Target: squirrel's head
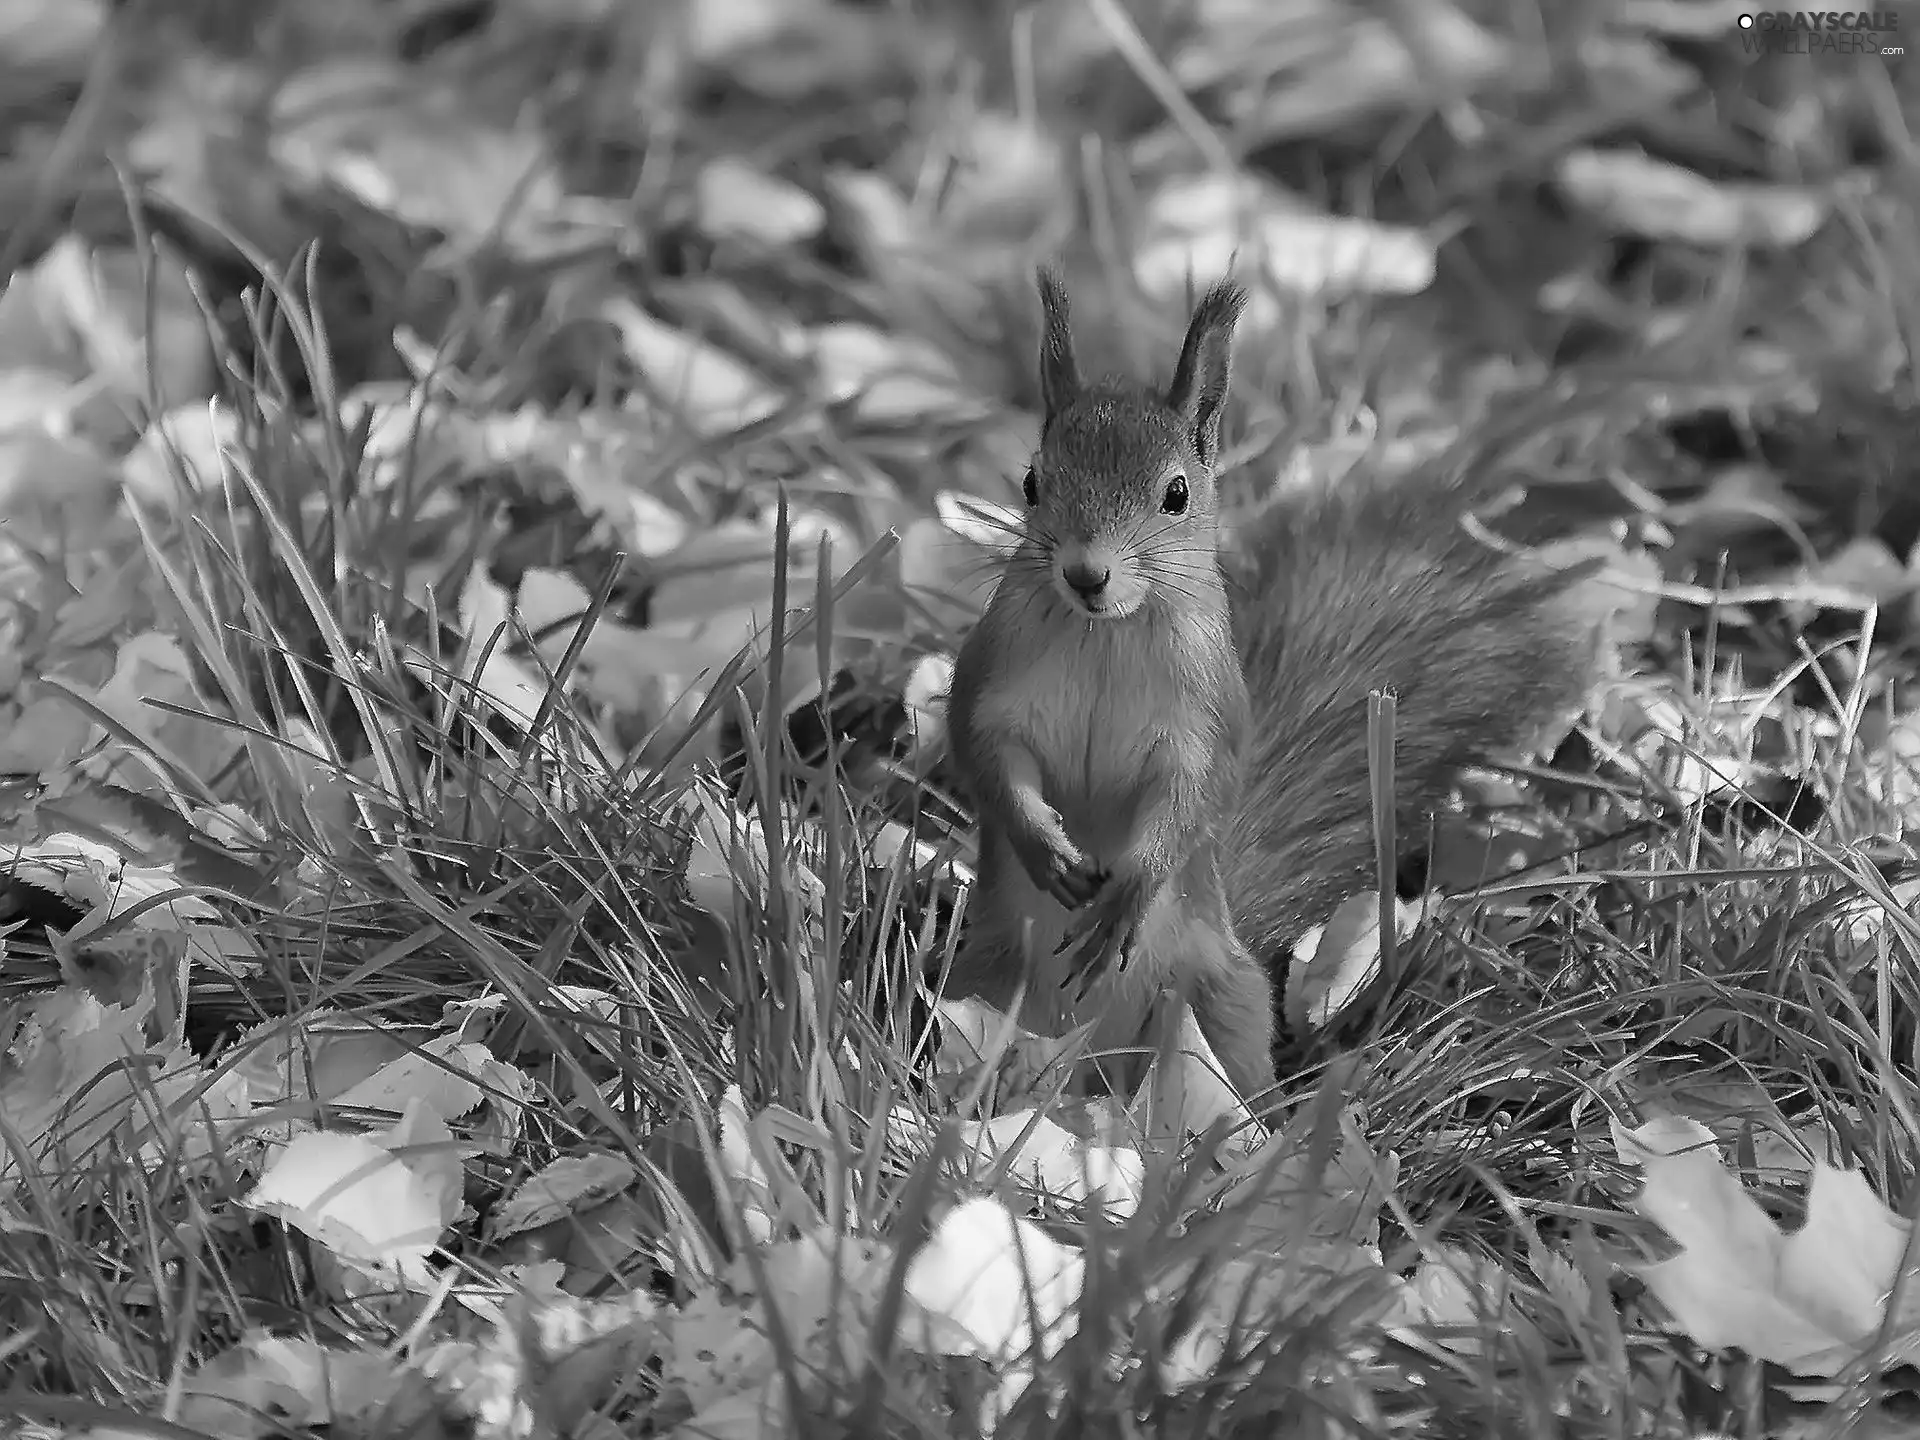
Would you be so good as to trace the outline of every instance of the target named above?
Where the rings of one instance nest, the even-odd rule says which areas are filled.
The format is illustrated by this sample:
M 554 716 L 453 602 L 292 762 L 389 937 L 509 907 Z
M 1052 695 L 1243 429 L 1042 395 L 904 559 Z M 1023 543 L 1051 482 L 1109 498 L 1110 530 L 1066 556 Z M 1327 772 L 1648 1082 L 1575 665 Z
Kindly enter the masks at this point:
M 1222 406 L 1227 394 L 1233 329 L 1248 299 L 1242 288 L 1222 280 L 1204 294 L 1191 317 L 1172 380 L 1164 392 L 1133 384 L 1083 384 L 1075 355 L 1066 293 L 1057 273 L 1042 268 L 1038 277 L 1043 326 L 1038 365 L 1043 412 L 1040 444 L 1024 482 L 1028 536 L 1051 565 L 1051 584 L 1066 603 L 1090 618 L 1123 618 L 1157 595 L 1170 600 L 1216 582 L 1216 476 Z

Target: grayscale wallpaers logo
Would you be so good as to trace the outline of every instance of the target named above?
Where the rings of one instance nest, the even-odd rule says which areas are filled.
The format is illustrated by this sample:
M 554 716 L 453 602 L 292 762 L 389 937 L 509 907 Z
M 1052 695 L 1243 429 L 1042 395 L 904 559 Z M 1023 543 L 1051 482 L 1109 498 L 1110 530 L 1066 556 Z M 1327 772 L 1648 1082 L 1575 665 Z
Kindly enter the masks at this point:
M 1903 56 L 1898 15 L 1891 10 L 1843 11 L 1771 11 L 1746 13 L 1737 18 L 1743 47 L 1750 54 Z

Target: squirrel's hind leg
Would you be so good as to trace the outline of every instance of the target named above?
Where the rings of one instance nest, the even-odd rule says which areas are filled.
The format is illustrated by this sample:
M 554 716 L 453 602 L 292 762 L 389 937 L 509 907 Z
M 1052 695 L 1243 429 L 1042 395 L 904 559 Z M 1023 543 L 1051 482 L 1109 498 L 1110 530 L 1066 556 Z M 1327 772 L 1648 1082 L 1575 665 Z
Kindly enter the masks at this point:
M 984 838 L 974 891 L 968 905 L 965 926 L 947 976 L 944 993 L 951 998 L 976 998 L 1004 1011 L 1011 1007 L 1024 980 L 1030 979 L 1025 1027 L 1040 1032 L 1054 1020 L 1052 1001 L 1057 1000 L 1048 970 L 1058 968 L 1052 953 L 1067 931 L 1071 917 L 1039 890 L 1004 847 Z
M 1272 1052 L 1274 1032 L 1272 985 L 1266 970 L 1241 943 L 1229 925 L 1193 917 L 1163 940 L 1180 959 L 1170 972 L 1183 977 L 1182 994 L 1191 1006 L 1197 1023 L 1225 1073 L 1242 1098 L 1251 1102 L 1277 1083 Z

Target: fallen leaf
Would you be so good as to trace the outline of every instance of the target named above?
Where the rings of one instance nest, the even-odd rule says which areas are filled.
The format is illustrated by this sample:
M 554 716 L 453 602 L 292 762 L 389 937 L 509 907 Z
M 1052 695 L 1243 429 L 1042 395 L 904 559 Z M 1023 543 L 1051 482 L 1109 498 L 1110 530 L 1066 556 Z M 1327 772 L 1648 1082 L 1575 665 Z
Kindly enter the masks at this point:
M 999 1066 L 1002 1100 L 1048 1086 L 1061 1075 L 1063 1068 L 1084 1056 L 1088 1039 L 1087 1026 L 1076 1027 L 1064 1035 L 1038 1035 L 1019 1026 L 1004 1012 L 975 998 L 953 999 L 941 995 L 934 1004 L 940 1030 L 940 1047 L 934 1058 L 935 1074 L 966 1083 L 980 1066 L 991 1060 Z
M 1378 1244 L 1381 1211 L 1398 1175 L 1398 1160 L 1391 1154 L 1376 1154 L 1359 1130 L 1359 1117 L 1351 1107 L 1342 1108 L 1331 1148 L 1323 1154 L 1314 1143 L 1320 1116 L 1317 1104 L 1297 1109 L 1284 1128 L 1267 1135 L 1253 1150 L 1222 1155 L 1224 1175 L 1235 1188 L 1236 1219 L 1245 1245 L 1282 1255 L 1303 1240 L 1370 1246 Z
M 884 1289 L 892 1257 L 888 1247 L 830 1230 L 816 1230 L 761 1251 L 757 1268 L 742 1261 L 733 1267 L 727 1284 L 706 1287 L 684 1305 L 670 1323 L 670 1344 L 663 1358 L 662 1387 L 683 1397 L 696 1415 L 676 1432 L 691 1438 L 716 1433 L 756 1436 L 785 1434 L 791 1422 L 792 1402 L 768 1329 L 776 1312 L 799 1359 L 798 1375 L 835 1375 L 857 1380 L 866 1366 L 869 1326 Z
M 948 847 L 932 840 L 917 837 L 907 826 L 895 821 L 886 821 L 876 828 L 868 839 L 867 855 L 869 864 L 879 870 L 891 870 L 895 864 L 904 863 L 911 874 L 952 887 L 974 883 L 973 870 L 948 855 Z
M 224 482 L 224 452 L 239 452 L 241 439 L 239 421 L 228 407 L 203 403 L 186 405 L 168 412 L 150 426 L 122 463 L 121 478 L 132 498 L 166 512 L 174 509 L 181 499 L 183 482 L 188 493 L 207 491 Z
M 1515 42 L 1496 35 L 1444 0 L 1427 0 L 1419 7 L 1373 15 L 1355 7 L 1315 6 L 1309 25 L 1294 8 L 1247 4 L 1242 0 L 1206 0 L 1189 22 L 1192 38 L 1175 52 L 1171 67 L 1185 88 L 1230 87 L 1236 143 L 1253 148 L 1283 140 L 1325 136 L 1385 108 L 1399 114 L 1471 92 L 1483 83 L 1521 71 L 1524 56 Z
M 751 1129 L 740 1085 L 734 1083 L 723 1093 L 717 1111 L 716 1151 L 719 1168 L 732 1194 L 738 1219 L 752 1241 L 766 1243 L 774 1233 L 779 1206 L 764 1165 L 755 1153 Z
M 1632 1131 L 1614 1121 L 1615 1146 L 1622 1160 L 1641 1165 L 1645 1182 L 1630 1206 L 1658 1223 L 1679 1249 L 1668 1259 L 1640 1266 L 1641 1276 L 1687 1334 L 1706 1349 L 1739 1348 L 1802 1375 L 1833 1376 L 1862 1354 L 1877 1332 L 1894 1279 L 1899 1273 L 1911 1225 L 1873 1196 L 1861 1175 L 1816 1162 L 1812 1169 L 1804 1225 L 1786 1236 L 1724 1166 L 1710 1129 L 1685 1117 L 1654 1117 Z
M 1495 1259 L 1443 1244 L 1424 1254 L 1402 1295 L 1407 1305 L 1391 1328 L 1402 1338 L 1470 1358 L 1486 1354 L 1486 1338 L 1493 1333 L 1513 1337 L 1524 1332 L 1536 1346 L 1541 1343 L 1536 1326 L 1515 1308 L 1510 1294 L 1514 1279 Z
M 45 311 L 58 314 L 79 343 L 85 370 L 93 384 L 111 393 L 117 411 L 109 434 L 117 433 L 158 394 L 163 408 L 204 402 L 214 389 L 213 356 L 206 321 L 194 297 L 188 270 L 164 244 L 145 254 L 127 247 L 91 248 L 71 233 L 61 238 L 37 261 L 32 274 Z
M 1100 1201 L 1114 1217 L 1124 1218 L 1136 1210 L 1144 1189 L 1144 1161 L 1137 1150 L 1087 1142 L 1050 1118 L 1028 1108 L 1005 1114 L 984 1122 L 962 1122 L 956 1129 L 977 1177 L 999 1172 L 1046 1193 L 1056 1201 L 1074 1204 Z
M 1333 1317 L 1357 1337 L 1372 1319 L 1386 1316 L 1396 1292 L 1378 1258 L 1357 1246 L 1314 1242 L 1297 1246 L 1287 1255 L 1236 1256 L 1213 1268 L 1187 1272 L 1153 1286 L 1155 1296 L 1176 1295 L 1198 1281 L 1201 1293 L 1184 1297 L 1193 1306 L 1191 1323 L 1166 1349 L 1160 1361 L 1160 1380 L 1167 1394 L 1205 1384 L 1219 1374 L 1223 1360 L 1231 1353 L 1248 1353 L 1283 1326 L 1312 1328 L 1323 1341 Z
M 709 66 L 721 66 L 733 84 L 771 99 L 794 103 L 825 92 L 869 95 L 902 61 L 890 17 L 829 0 L 707 0 L 689 7 L 690 53 Z
M 468 108 L 453 89 L 427 84 L 398 62 L 359 56 L 321 61 L 287 77 L 275 94 L 269 118 L 268 146 L 281 167 L 311 185 L 332 184 L 374 210 L 419 227 L 440 231 L 464 245 L 503 240 L 515 249 L 528 232 L 558 215 L 564 196 L 559 176 L 542 138 L 530 129 L 502 130 Z
M 1207 1133 L 1214 1125 L 1230 1131 L 1228 1150 L 1254 1148 L 1266 1138 L 1266 1131 L 1249 1113 L 1246 1097 L 1241 1097 L 1223 1072 L 1189 1005 L 1183 1002 L 1156 1007 L 1155 1059 L 1129 1111 L 1145 1139 L 1183 1145 L 1188 1137 Z
M 975 255 L 996 266 L 1006 248 L 1055 248 L 1065 239 L 1072 222 L 1073 179 L 1061 141 L 1031 118 L 1006 111 L 983 109 L 971 111 L 948 128 L 952 167 L 945 181 L 936 226 L 964 267 Z
M 89 912 L 72 934 L 77 939 L 125 912 L 155 900 L 129 923 L 143 930 L 183 933 L 192 961 L 236 978 L 249 973 L 259 964 L 259 951 L 245 931 L 222 923 L 222 915 L 207 899 L 185 893 L 181 879 L 168 867 L 134 864 L 106 843 L 60 831 L 10 851 L 0 846 L 0 871 L 10 867 L 14 877 L 67 898 Z
M 1696 720 L 1670 692 L 1636 697 L 1629 723 L 1624 697 L 1609 697 L 1603 703 L 1601 730 L 1607 734 L 1628 734 L 1631 761 L 1684 803 L 1696 803 L 1741 791 L 1760 775 L 1761 769 L 1748 754 L 1737 753 L 1734 747 L 1744 744 L 1751 750 L 1751 725 Z
M 937 753 L 944 747 L 946 734 L 946 708 L 955 661 L 947 654 L 933 653 L 919 656 L 914 662 L 902 687 L 902 698 L 907 710 L 914 747 L 920 753 Z
M 55 525 L 95 526 L 104 522 L 118 497 L 120 477 L 116 466 L 88 442 L 33 430 L 9 429 L 0 435 L 0 524 L 51 518 Z
M 563 571 L 534 568 L 523 573 L 512 603 L 528 633 L 541 639 L 544 646 L 557 646 L 561 654 L 570 645 L 581 621 L 591 604 L 591 595 L 572 574 Z M 490 628 L 476 634 L 482 640 L 492 633 Z
M 935 416 L 950 423 L 980 405 L 964 391 L 946 358 L 934 346 L 854 322 L 836 322 L 809 329 L 802 343 L 819 370 L 828 397 L 837 402 L 851 402 L 858 418 L 875 423 L 904 423 Z
M 702 784 L 691 788 L 683 802 L 694 833 L 682 879 L 694 905 L 730 928 L 735 922 L 738 905 L 752 910 L 771 881 L 763 829 L 713 786 Z M 784 877 L 812 909 L 824 900 L 824 883 L 806 866 L 796 861 L 788 866 Z
M 183 1378 L 175 1422 L 191 1430 L 228 1440 L 266 1440 L 291 1428 L 346 1426 L 381 1409 L 399 1379 L 396 1365 L 382 1354 L 328 1349 L 309 1339 L 276 1337 L 257 1329 Z
M 1348 897 L 1324 924 L 1312 927 L 1296 941 L 1287 975 L 1285 1008 L 1289 1025 L 1304 1035 L 1331 1025 L 1377 976 L 1380 968 L 1380 904 L 1377 894 L 1366 892 Z M 1405 942 L 1424 919 L 1425 901 L 1394 899 L 1398 940 Z
M 396 1027 L 354 1014 L 318 1009 L 295 1019 L 268 1020 L 244 1033 L 235 1045 L 237 1071 L 246 1077 L 263 1106 L 305 1108 L 313 1102 L 328 1104 L 389 1064 L 405 1057 L 411 1048 L 434 1037 L 425 1027 Z
M 492 1236 L 498 1240 L 551 1223 L 578 1209 L 595 1204 L 631 1185 L 637 1174 L 630 1161 L 603 1151 L 560 1158 L 524 1180 L 491 1215 Z
M 499 1355 L 501 1371 L 518 1371 L 517 1383 L 506 1387 L 508 1394 L 522 1399 L 535 1418 L 536 1432 L 558 1436 L 586 1436 L 602 1433 L 598 1417 L 618 1396 L 634 1375 L 649 1367 L 661 1348 L 660 1306 L 641 1290 L 602 1301 L 583 1301 L 558 1291 L 538 1300 L 527 1294 L 519 1295 L 499 1321 L 489 1349 Z
M 66 769 L 87 749 L 88 729 L 77 722 L 74 707 L 64 696 L 40 696 L 23 704 L 0 706 L 0 772 L 50 777 Z
M 982 545 L 978 539 L 941 519 L 928 517 L 911 521 L 901 529 L 897 560 L 901 581 L 917 602 L 928 606 L 936 616 L 957 627 L 972 623 L 984 610 L 998 581 L 998 546 Z
M 813 238 L 825 227 L 825 208 L 817 198 L 793 183 L 778 179 L 737 157 L 719 156 L 703 165 L 694 183 L 694 223 L 705 233 L 716 238 L 746 239 L 770 247 L 797 245 Z
M 157 1045 L 148 1039 L 144 1026 L 152 1004 L 149 992 L 129 1006 L 103 1004 L 86 990 L 63 986 L 10 1011 L 0 1035 L 6 1047 L 0 1058 L 0 1118 L 15 1141 L 0 1150 L 0 1178 L 17 1180 L 28 1165 L 38 1166 L 44 1183 L 69 1183 L 87 1179 L 110 1139 L 135 1152 L 159 1135 L 169 1144 L 194 1128 L 192 1105 L 207 1071 L 183 1044 Z
M 982 1432 L 987 1434 L 1032 1382 L 1034 1354 L 1050 1359 L 1077 1328 L 1077 1306 L 1084 1283 L 1086 1259 L 1029 1221 L 1015 1217 L 996 1199 L 978 1198 L 962 1201 L 944 1214 L 907 1266 L 903 1290 L 913 1313 L 901 1315 L 899 1342 L 928 1354 L 970 1355 L 985 1359 L 999 1371 L 1002 1384 L 986 1402 L 980 1419 Z
M 1255 176 L 1206 174 L 1169 181 L 1148 204 L 1147 236 L 1135 258 L 1135 272 L 1146 292 L 1169 301 L 1185 299 L 1187 287 L 1247 267 L 1282 291 L 1307 294 L 1337 293 L 1412 294 L 1425 290 L 1435 277 L 1434 245 L 1418 231 L 1316 212 L 1304 201 Z M 1257 327 L 1279 318 L 1270 298 L 1256 288 L 1248 320 Z
M 677 410 L 695 430 L 708 434 L 729 432 L 767 418 L 782 408 L 782 396 L 751 369 L 726 351 L 657 320 L 628 300 L 609 301 L 601 312 L 620 334 L 627 355 L 665 403 Z
M 484 1045 L 460 1042 L 457 1036 L 441 1035 L 398 1057 L 333 1097 L 332 1103 L 342 1109 L 384 1111 L 396 1116 L 415 1101 L 445 1122 L 455 1120 L 478 1108 L 487 1094 L 482 1083 L 499 1084 L 499 1073 L 512 1068 L 497 1060 Z
M 1810 239 L 1831 212 L 1832 199 L 1807 187 L 1716 182 L 1694 171 L 1635 150 L 1571 150 L 1560 159 L 1556 172 L 1559 185 L 1571 200 L 1622 233 L 1708 246 L 1743 245 L 1791 247 Z
M 459 1209 L 461 1168 L 447 1126 L 422 1105 L 412 1104 L 398 1124 L 377 1137 L 337 1131 L 311 1131 L 299 1134 L 279 1150 L 253 1190 L 242 1201 L 246 1208 L 282 1220 L 351 1263 L 393 1267 L 408 1275 L 422 1274 L 422 1263 Z M 404 1156 L 394 1152 L 406 1147 L 419 1147 Z
M 9 66 L 46 84 L 60 84 L 83 75 L 106 26 L 110 9 L 105 0 L 13 0 L 0 8 L 0 52 L 7 56 Z
M 90 696 L 92 703 L 142 744 L 138 749 L 120 740 L 86 768 L 99 779 L 161 800 L 171 796 L 178 787 L 167 771 L 173 768 L 211 784 L 232 762 L 243 744 L 240 732 L 214 718 L 216 712 L 198 692 L 189 660 L 175 637 L 160 631 L 146 631 L 126 637 L 118 646 L 112 676 Z M 143 751 L 168 762 L 156 765 Z

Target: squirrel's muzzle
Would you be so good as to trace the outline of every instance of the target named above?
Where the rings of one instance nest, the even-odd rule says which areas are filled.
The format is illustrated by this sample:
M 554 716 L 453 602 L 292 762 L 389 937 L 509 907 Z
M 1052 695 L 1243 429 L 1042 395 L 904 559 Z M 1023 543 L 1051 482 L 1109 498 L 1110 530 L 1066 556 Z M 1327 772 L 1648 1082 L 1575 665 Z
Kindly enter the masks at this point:
M 1076 597 L 1089 604 L 1097 606 L 1106 589 L 1111 576 L 1111 567 L 1092 559 L 1083 559 L 1061 565 L 1061 578 Z
M 1061 546 L 1055 553 L 1053 567 L 1054 587 L 1061 598 L 1077 612 L 1091 619 L 1122 618 L 1137 609 L 1145 595 L 1146 583 L 1126 553 L 1100 542 L 1074 542 Z

